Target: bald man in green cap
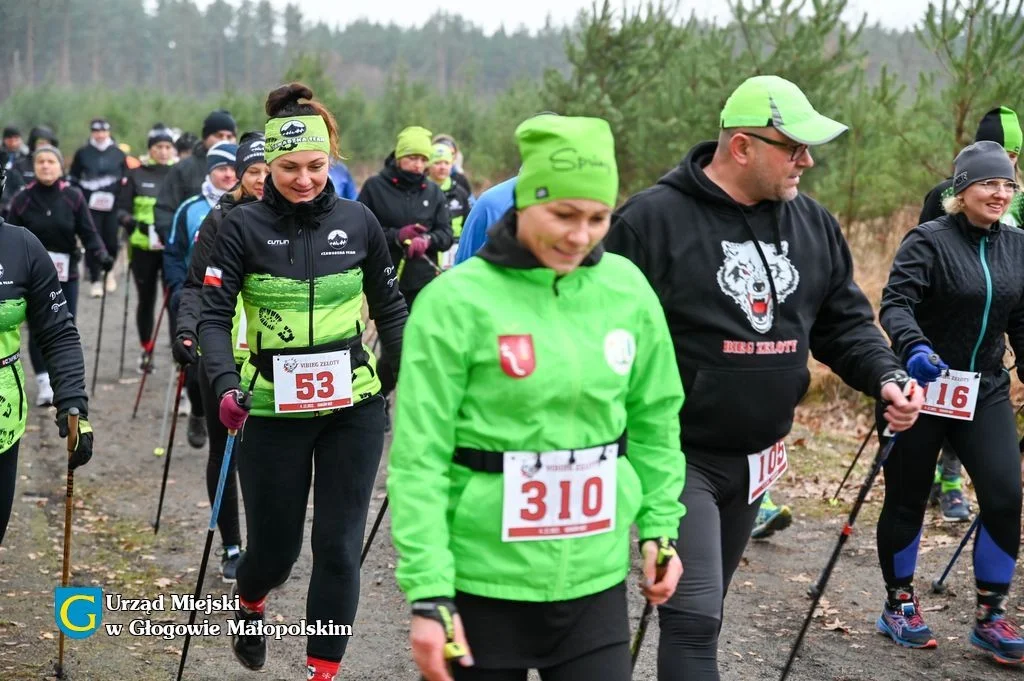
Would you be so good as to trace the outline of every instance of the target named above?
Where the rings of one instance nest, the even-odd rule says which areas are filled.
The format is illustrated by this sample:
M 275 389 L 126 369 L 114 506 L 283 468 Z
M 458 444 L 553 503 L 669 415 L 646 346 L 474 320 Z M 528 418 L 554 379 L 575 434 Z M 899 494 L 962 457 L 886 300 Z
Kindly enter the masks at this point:
M 717 651 L 724 595 L 754 526 L 761 499 L 789 466 L 784 441 L 793 423 L 794 410 L 809 385 L 808 359 L 811 353 L 855 389 L 890 403 L 883 414 L 894 432 L 913 426 L 922 402 L 920 389 L 909 401 L 903 393 L 910 380 L 876 326 L 871 305 L 854 282 L 852 257 L 835 217 L 799 190 L 801 176 L 814 166 L 811 148 L 832 141 L 848 128 L 816 111 L 798 86 L 775 75 L 747 79 L 732 93 L 721 113 L 719 139 L 695 145 L 677 168 L 631 199 L 616 213 L 605 247 L 636 262 L 660 297 L 672 334 L 686 399 L 680 414 L 682 448 L 688 460 L 687 481 L 681 500 L 688 510 L 680 525 L 679 548 L 685 572 L 673 597 L 660 608 L 659 681 L 718 681 Z

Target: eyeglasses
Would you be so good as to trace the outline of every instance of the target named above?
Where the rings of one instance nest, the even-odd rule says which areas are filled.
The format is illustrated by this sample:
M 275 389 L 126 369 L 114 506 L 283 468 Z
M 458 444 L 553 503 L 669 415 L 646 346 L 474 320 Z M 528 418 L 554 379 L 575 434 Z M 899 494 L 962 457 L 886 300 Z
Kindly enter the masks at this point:
M 755 138 L 767 144 L 790 151 L 790 161 L 794 162 L 803 156 L 808 150 L 808 145 L 802 144 L 791 144 L 762 136 L 751 132 L 746 132 L 745 135 Z
M 1002 190 L 1013 194 L 1018 191 L 1019 187 L 1015 182 L 992 179 L 976 183 L 982 188 L 989 193 L 995 194 Z

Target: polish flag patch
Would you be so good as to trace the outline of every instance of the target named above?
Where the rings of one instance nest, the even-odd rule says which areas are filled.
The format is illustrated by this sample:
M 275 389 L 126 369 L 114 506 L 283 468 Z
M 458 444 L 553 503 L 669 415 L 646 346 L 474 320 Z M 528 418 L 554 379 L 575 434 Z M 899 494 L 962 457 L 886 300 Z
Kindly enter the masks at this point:
M 213 286 L 218 288 L 222 286 L 222 269 L 208 266 L 205 272 L 204 280 L 203 282 L 204 286 Z

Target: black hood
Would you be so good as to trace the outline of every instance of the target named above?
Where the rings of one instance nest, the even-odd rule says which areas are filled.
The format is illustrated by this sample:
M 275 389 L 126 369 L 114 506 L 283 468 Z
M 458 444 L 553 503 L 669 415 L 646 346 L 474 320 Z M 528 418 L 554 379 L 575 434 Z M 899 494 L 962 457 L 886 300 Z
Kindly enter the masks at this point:
M 703 169 L 711 162 L 717 148 L 717 141 L 705 141 L 693 146 L 679 165 L 659 179 L 658 184 L 667 185 L 700 201 L 728 211 L 738 211 L 748 214 L 764 210 L 769 211 L 774 210 L 780 202 L 764 200 L 752 206 L 748 206 L 738 203 L 720 187 L 707 177 Z
M 515 269 L 528 269 L 545 268 L 546 266 L 539 262 L 532 252 L 517 239 L 517 211 L 511 207 L 500 220 L 487 230 L 487 240 L 477 254 L 486 261 L 499 266 Z M 593 266 L 599 262 L 604 252 L 603 243 L 599 243 L 581 262 L 581 266 Z
M 394 152 L 392 152 L 385 161 L 384 167 L 380 172 L 381 177 L 385 179 L 388 183 L 404 190 L 409 189 L 426 189 L 427 178 L 425 173 L 417 174 L 402 170 L 398 167 Z

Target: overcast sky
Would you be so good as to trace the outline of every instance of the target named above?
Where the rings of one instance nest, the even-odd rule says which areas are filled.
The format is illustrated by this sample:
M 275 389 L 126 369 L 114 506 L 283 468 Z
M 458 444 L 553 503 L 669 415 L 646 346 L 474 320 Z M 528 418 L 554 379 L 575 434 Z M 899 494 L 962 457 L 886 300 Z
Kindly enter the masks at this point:
M 452 14 L 460 14 L 489 33 L 504 25 L 507 30 L 513 30 L 524 24 L 530 30 L 542 27 L 549 13 L 555 25 L 570 23 L 579 11 L 591 7 L 591 0 L 515 0 L 511 2 L 497 2 L 493 0 L 388 0 L 384 2 L 354 2 L 350 0 L 296 0 L 306 20 L 321 19 L 330 24 L 344 25 L 360 18 L 382 23 L 392 22 L 402 25 L 422 25 L 436 10 L 443 9 Z M 894 28 L 908 28 L 919 21 L 928 5 L 928 0 L 850 0 L 851 22 L 865 12 L 872 24 L 876 19 L 886 26 Z M 685 15 L 694 9 L 701 18 L 725 17 L 729 15 L 728 4 L 725 0 L 681 0 L 679 4 Z M 290 0 L 270 0 L 276 8 L 283 9 Z M 627 4 L 634 7 L 645 3 L 634 0 L 626 0 Z M 198 4 L 205 7 L 209 0 L 199 0 Z M 236 6 L 239 0 L 227 0 Z M 615 0 L 620 6 L 623 0 Z

